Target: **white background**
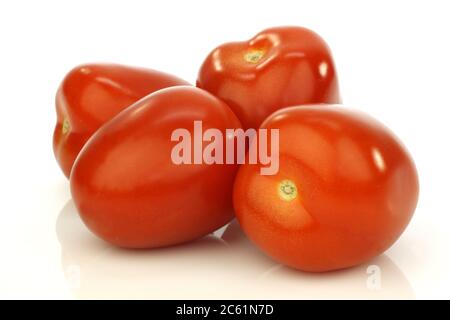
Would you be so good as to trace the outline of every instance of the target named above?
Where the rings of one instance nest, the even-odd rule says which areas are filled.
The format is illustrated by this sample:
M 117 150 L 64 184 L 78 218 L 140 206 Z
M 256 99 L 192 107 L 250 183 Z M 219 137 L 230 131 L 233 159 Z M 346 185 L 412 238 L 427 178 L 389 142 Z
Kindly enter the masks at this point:
M 449 126 L 450 104 L 450 25 L 448 1 L 163 1 L 0 1 L 0 8 L 0 162 L 0 298 L 286 298 L 450 298 L 450 231 L 450 177 Z M 224 42 L 248 39 L 262 29 L 280 25 L 299 25 L 311 28 L 323 36 L 332 49 L 339 74 L 342 96 L 346 105 L 364 110 L 385 123 L 402 139 L 414 157 L 419 172 L 421 187 L 419 204 L 412 222 L 397 243 L 383 255 L 366 265 L 340 272 L 316 275 L 292 271 L 271 261 L 248 244 L 236 225 L 231 226 L 220 239 L 223 230 L 212 237 L 185 246 L 142 252 L 118 250 L 93 237 L 79 221 L 71 199 L 68 182 L 58 168 L 52 152 L 52 132 L 55 121 L 54 98 L 57 87 L 67 71 L 80 63 L 101 61 L 143 66 L 173 73 L 194 83 L 200 63 L 212 48 Z

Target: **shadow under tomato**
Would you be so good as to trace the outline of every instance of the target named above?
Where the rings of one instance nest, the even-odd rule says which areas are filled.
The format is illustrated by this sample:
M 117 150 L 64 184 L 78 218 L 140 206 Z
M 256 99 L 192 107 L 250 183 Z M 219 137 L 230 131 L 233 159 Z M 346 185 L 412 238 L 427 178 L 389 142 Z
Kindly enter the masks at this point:
M 59 214 L 56 225 L 56 231 L 62 250 L 62 268 L 69 286 L 75 297 L 80 298 L 117 298 L 126 299 L 155 298 L 162 299 L 167 298 L 206 297 L 214 293 L 223 285 L 220 272 L 225 262 L 224 258 L 229 250 L 225 242 L 216 236 L 211 235 L 190 243 L 160 249 L 142 250 L 128 250 L 115 247 L 94 236 L 84 225 L 78 215 L 71 199 Z
M 326 273 L 315 273 L 303 272 L 278 264 L 259 274 L 255 292 L 271 292 L 271 295 L 280 299 L 409 299 L 415 299 L 415 293 L 407 278 L 396 264 L 385 253 L 368 262 L 355 267 Z M 248 259 L 254 259 L 264 263 L 265 259 L 269 259 L 246 238 L 236 220 L 229 224 L 222 237 L 235 252 Z

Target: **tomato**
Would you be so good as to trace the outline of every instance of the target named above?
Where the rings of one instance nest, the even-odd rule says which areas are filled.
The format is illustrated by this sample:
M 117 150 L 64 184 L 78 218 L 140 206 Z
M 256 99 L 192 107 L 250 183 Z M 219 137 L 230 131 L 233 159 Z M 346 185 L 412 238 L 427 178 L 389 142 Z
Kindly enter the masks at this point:
M 71 176 L 71 190 L 74 202 L 83 221 L 91 231 L 101 238 L 120 247 L 137 248 L 148 248 L 172 245 L 199 238 L 228 223 L 234 216 L 232 206 L 232 190 L 237 164 L 207 164 L 203 162 L 196 164 L 179 164 L 173 161 L 172 152 L 179 142 L 171 140 L 176 129 L 187 130 L 191 136 L 195 136 L 194 121 L 201 121 L 204 129 L 214 128 L 223 133 L 226 129 L 241 128 L 239 121 L 227 105 L 204 90 L 188 86 L 179 86 L 160 90 L 144 98 L 125 110 L 101 127 L 91 138 L 80 153 L 74 165 Z M 235 143 L 234 135 L 224 135 L 223 143 Z M 210 144 L 203 144 L 202 148 L 203 152 Z
M 362 263 L 383 252 L 395 242 L 410 221 L 418 199 L 418 176 L 412 159 L 400 141 L 383 125 L 366 115 L 337 106 L 312 105 L 291 107 L 275 112 L 260 126 L 269 130 L 279 129 L 279 171 L 273 175 L 260 175 L 261 164 L 243 164 L 239 170 L 234 187 L 234 206 L 238 220 L 247 236 L 267 254 L 282 263 L 301 270 L 316 272 L 345 268 Z
M 207 57 L 200 69 L 197 82 L 197 86 L 210 92 L 222 99 L 230 106 L 241 121 L 245 128 L 258 128 L 264 119 L 276 110 L 289 106 L 310 103 L 340 103 L 337 77 L 331 53 L 323 39 L 313 32 L 307 29 L 299 27 L 279 27 L 264 30 L 248 41 L 223 44 L 212 51 Z
M 174 76 L 153 70 L 110 64 L 92 64 L 75 67 L 64 79 L 57 93 L 56 100 L 57 122 L 54 130 L 53 141 L 53 147 L 56 158 L 64 174 L 69 177 L 73 163 L 82 147 L 93 133 L 104 123 L 124 109 L 141 98 L 157 90 L 176 85 L 187 85 L 187 82 Z

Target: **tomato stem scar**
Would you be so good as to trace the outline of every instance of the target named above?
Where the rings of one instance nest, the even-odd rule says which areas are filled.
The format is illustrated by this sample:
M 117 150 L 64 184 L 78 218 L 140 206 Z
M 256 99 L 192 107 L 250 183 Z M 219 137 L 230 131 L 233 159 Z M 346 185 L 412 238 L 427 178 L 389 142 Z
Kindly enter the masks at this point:
M 70 130 L 70 123 L 68 119 L 66 118 L 64 118 L 62 125 L 62 133 L 63 135 L 67 134 Z
M 297 188 L 294 182 L 286 179 L 281 181 L 278 186 L 278 193 L 281 199 L 287 201 L 291 201 L 297 198 Z
M 265 53 L 265 51 L 260 49 L 251 49 L 251 50 L 245 53 L 244 58 L 246 62 L 253 63 L 258 63 L 264 55 Z

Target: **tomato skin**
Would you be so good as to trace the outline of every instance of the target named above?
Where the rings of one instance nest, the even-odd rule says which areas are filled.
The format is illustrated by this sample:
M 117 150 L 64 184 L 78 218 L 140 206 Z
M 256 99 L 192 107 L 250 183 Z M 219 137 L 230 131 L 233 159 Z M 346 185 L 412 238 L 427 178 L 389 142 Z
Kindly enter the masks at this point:
M 258 128 L 264 119 L 276 110 L 289 106 L 312 103 L 340 103 L 337 75 L 331 53 L 327 45 L 321 37 L 306 28 L 298 27 L 277 27 L 264 30 L 248 41 L 227 43 L 216 48 L 209 54 L 200 69 L 197 81 L 197 86 L 210 92 L 222 99 L 230 106 L 241 121 L 245 128 Z
M 54 130 L 53 145 L 55 156 L 64 174 L 69 177 L 72 166 L 80 150 L 92 134 L 104 123 L 124 109 L 146 95 L 163 88 L 178 85 L 186 85 L 190 83 L 171 75 L 153 70 L 113 64 L 86 64 L 74 68 L 66 75 L 57 92 L 56 99 L 57 122 Z
M 71 177 L 71 192 L 76 206 L 82 219 L 90 230 L 102 239 L 120 247 L 135 248 L 148 248 L 172 245 L 200 238 L 229 222 L 234 216 L 232 206 L 232 191 L 234 178 L 237 171 L 237 165 L 205 164 L 173 164 L 171 157 L 171 150 L 178 142 L 170 140 L 174 129 L 185 128 L 193 135 L 193 120 L 202 120 L 204 129 L 216 128 L 224 132 L 228 128 L 241 128 L 240 122 L 225 103 L 203 90 L 188 86 L 180 86 L 161 90 L 146 97 L 122 112 L 99 129 L 92 137 L 80 153 L 74 165 Z M 227 140 L 235 138 L 227 136 Z
M 416 207 L 419 189 L 417 172 L 411 157 L 398 139 L 380 123 L 366 115 L 336 106 L 313 105 L 287 108 L 274 113 L 262 124 L 262 128 L 273 129 L 278 128 L 280 137 L 279 150 L 279 172 L 271 176 L 263 176 L 259 174 L 260 165 L 242 164 L 237 175 L 234 190 L 234 205 L 237 218 L 248 237 L 267 254 L 279 262 L 304 271 L 319 272 L 340 269 L 360 264 L 380 254 L 393 244 L 408 224 Z M 297 190 L 286 189 L 294 198 L 287 198 L 281 183 L 286 185 L 286 181 L 292 182 Z

